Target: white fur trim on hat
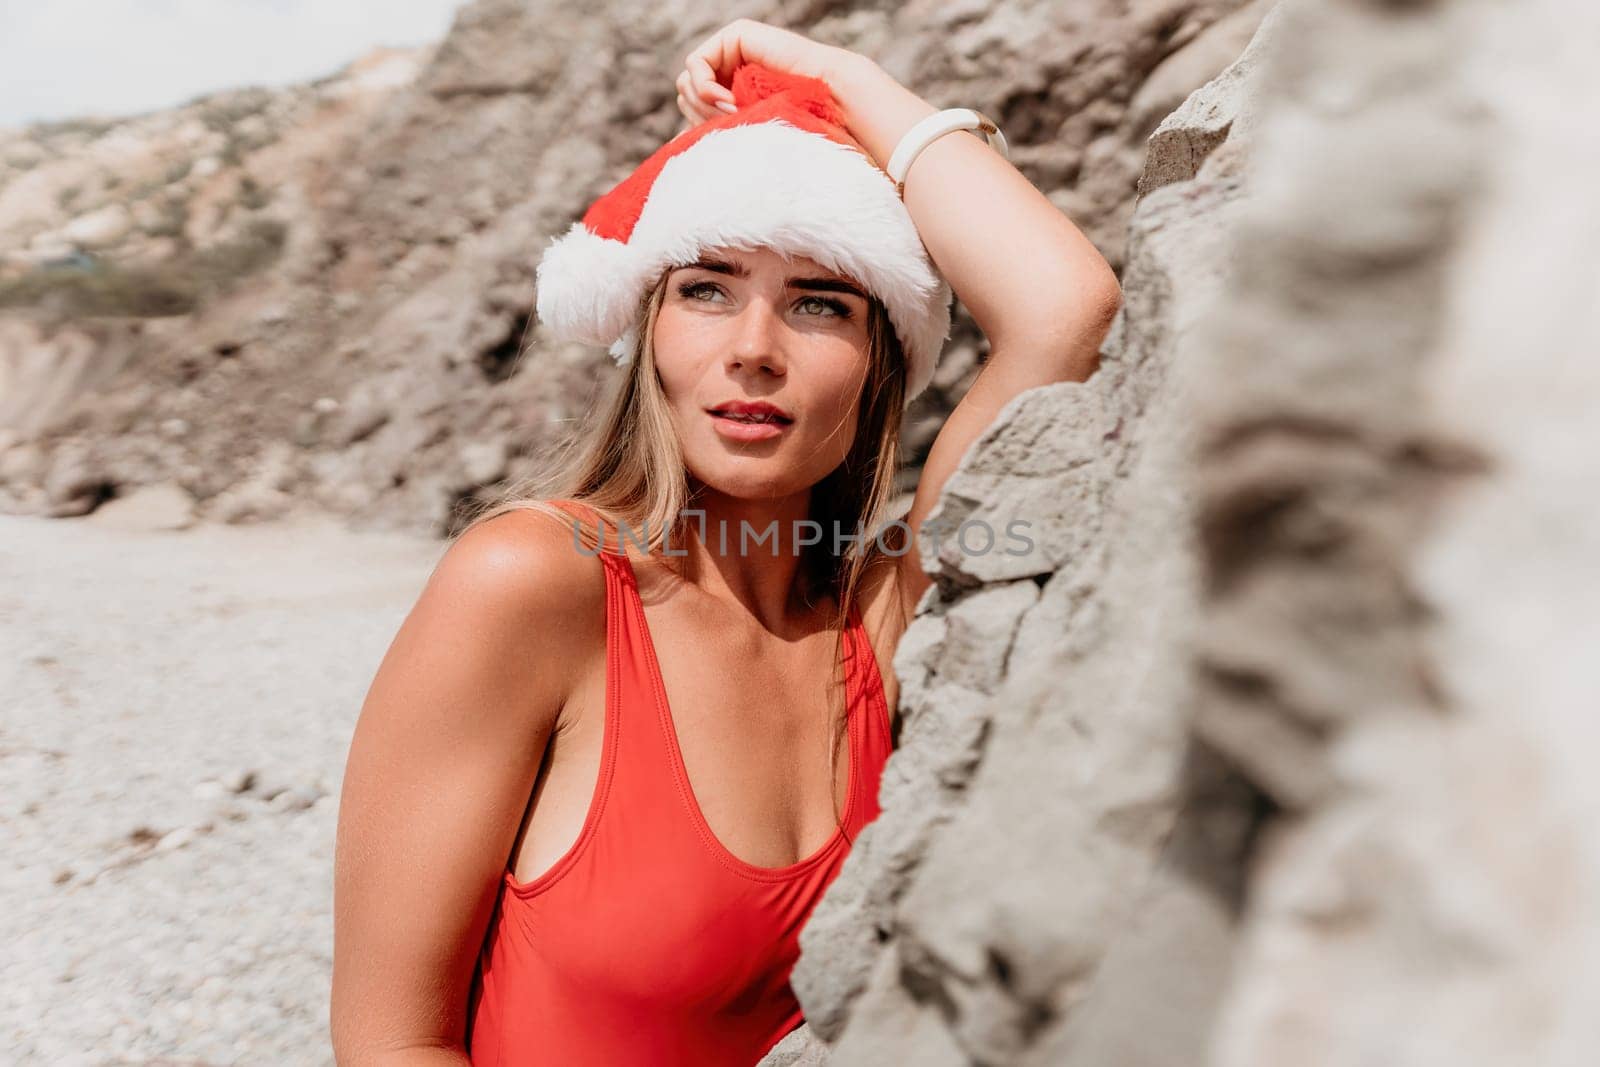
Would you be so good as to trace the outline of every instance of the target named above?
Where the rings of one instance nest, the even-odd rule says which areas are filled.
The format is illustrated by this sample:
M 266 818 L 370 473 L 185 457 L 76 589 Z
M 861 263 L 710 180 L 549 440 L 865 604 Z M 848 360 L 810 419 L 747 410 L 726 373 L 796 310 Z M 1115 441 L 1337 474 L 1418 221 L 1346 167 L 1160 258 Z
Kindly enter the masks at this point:
M 537 315 L 552 337 L 608 347 L 616 361 L 625 364 L 634 342 L 632 329 L 641 301 L 662 270 L 695 262 L 703 248 L 770 248 L 784 254 L 804 256 L 860 282 L 885 305 L 908 358 L 907 403 L 928 384 L 950 328 L 950 288 L 934 267 L 909 215 L 887 176 L 859 150 L 778 119 L 711 131 L 662 165 L 627 243 L 598 236 L 578 222 L 548 246 L 537 269 Z

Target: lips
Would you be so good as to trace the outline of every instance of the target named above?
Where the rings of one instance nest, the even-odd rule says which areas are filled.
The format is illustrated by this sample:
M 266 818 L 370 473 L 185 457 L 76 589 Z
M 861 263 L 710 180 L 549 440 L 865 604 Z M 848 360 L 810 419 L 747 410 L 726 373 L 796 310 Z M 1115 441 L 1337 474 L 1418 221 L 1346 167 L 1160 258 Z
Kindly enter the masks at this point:
M 785 425 L 792 424 L 794 420 L 786 411 L 768 402 L 762 401 L 731 401 L 707 409 L 708 413 L 716 417 L 743 424 L 762 425 Z
M 794 421 L 782 408 L 764 401 L 732 401 L 706 409 L 716 433 L 728 441 L 743 444 L 772 440 L 785 434 Z

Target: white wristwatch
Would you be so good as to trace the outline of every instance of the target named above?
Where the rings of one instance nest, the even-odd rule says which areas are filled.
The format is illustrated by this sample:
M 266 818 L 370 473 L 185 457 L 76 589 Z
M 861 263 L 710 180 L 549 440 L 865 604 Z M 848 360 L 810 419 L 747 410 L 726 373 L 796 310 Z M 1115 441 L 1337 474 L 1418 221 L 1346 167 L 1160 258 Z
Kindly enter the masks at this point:
M 886 168 L 887 175 L 896 183 L 897 195 L 903 197 L 906 174 L 915 158 L 933 141 L 947 133 L 959 130 L 971 130 L 982 134 L 990 146 L 1008 159 L 1008 145 L 996 123 L 980 112 L 970 108 L 954 108 L 938 111 L 917 122 L 902 136 L 892 154 Z

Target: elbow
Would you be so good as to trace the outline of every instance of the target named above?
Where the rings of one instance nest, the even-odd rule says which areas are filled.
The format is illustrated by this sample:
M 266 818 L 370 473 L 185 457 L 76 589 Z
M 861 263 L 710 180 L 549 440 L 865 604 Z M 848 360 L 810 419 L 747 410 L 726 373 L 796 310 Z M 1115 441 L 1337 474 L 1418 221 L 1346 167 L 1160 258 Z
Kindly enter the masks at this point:
M 1081 287 L 1081 306 L 1087 319 L 1091 324 L 1099 326 L 1102 333 L 1107 329 L 1123 306 L 1124 299 L 1119 280 L 1109 264 L 1104 264 L 1103 270 L 1097 273 L 1096 277 Z
M 334 1061 L 337 1067 L 469 1067 L 471 1057 L 460 1043 L 417 1042 L 413 1043 L 378 1043 L 374 1042 L 355 1047 L 334 1045 Z
M 996 352 L 1006 352 L 1006 360 L 1017 359 L 1033 368 L 1028 374 L 1046 381 L 1086 381 L 1099 367 L 1101 346 L 1123 305 L 1123 292 L 1109 264 L 1086 280 L 1081 273 L 1052 288 L 1059 296 L 1047 302 L 1031 305 L 1026 312 L 1004 319 L 1003 324 L 985 332 L 990 341 L 992 363 Z
M 1084 382 L 1095 373 L 1100 363 L 1100 351 L 1123 304 L 1123 293 L 1114 275 L 1107 269 L 1105 278 L 1092 284 L 1080 286 L 1075 301 L 1055 317 L 1055 328 L 1046 336 L 1052 336 L 1051 349 L 1059 354 L 1061 361 L 1059 380 Z
M 390 1023 L 385 1023 L 376 1018 L 370 1007 L 360 1011 L 336 990 L 329 1002 L 329 1029 L 330 1047 L 336 1067 L 468 1067 L 470 1058 L 462 1042 L 431 1034 L 406 1034 Z
M 1080 335 L 1075 346 L 1081 357 L 1081 363 L 1073 377 L 1077 380 L 1086 380 L 1098 368 L 1100 349 L 1124 303 L 1123 292 L 1115 275 L 1108 266 L 1102 279 L 1086 289 L 1079 308 Z
M 1107 263 L 1087 278 L 1081 272 L 1064 279 L 1055 289 L 1060 296 L 1042 306 L 1036 305 L 1017 325 L 1029 333 L 1053 337 L 1056 341 L 1072 348 L 1086 344 L 1098 346 L 1122 307 L 1124 298 L 1118 279 Z

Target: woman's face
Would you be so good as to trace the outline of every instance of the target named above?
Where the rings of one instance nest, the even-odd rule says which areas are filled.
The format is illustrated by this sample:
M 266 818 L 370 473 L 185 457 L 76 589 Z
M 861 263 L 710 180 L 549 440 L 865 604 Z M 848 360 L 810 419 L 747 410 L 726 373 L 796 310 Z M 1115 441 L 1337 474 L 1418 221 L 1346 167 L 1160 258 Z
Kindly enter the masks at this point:
M 654 359 L 691 475 L 717 490 L 741 498 L 773 497 L 800 492 L 817 483 L 843 461 L 854 441 L 859 402 L 868 367 L 868 299 L 862 285 L 803 256 L 787 261 L 775 250 L 707 249 L 696 264 L 671 270 L 654 329 Z M 720 411 L 732 403 L 774 405 L 788 420 L 754 422 Z

